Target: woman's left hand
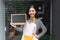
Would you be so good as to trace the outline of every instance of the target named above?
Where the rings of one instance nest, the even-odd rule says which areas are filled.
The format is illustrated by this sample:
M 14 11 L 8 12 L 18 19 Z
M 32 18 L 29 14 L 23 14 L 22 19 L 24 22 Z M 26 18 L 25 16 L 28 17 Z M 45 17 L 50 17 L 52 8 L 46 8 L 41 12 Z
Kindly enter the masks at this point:
M 39 38 L 37 34 L 33 33 L 33 37 L 34 36 L 37 38 Z
M 38 38 L 38 35 L 35 34 L 35 37 Z

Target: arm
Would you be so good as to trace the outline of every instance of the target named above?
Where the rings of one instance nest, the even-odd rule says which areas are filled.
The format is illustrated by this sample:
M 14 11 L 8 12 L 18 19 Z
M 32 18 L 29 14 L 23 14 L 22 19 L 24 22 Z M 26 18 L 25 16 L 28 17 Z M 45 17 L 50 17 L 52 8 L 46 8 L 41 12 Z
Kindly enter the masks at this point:
M 17 27 L 14 29 L 20 32 L 24 31 L 23 30 L 22 24 L 20 27 Z
M 42 31 L 39 35 L 38 33 L 38 38 L 42 37 L 47 31 L 46 27 L 45 26 L 39 18 L 38 23 L 39 28 L 43 29 L 42 30 Z
M 10 25 L 16 29 L 18 31 L 22 32 L 23 30 L 23 25 L 20 26 L 22 27 L 19 27 L 15 25 L 11 22 L 10 21 Z

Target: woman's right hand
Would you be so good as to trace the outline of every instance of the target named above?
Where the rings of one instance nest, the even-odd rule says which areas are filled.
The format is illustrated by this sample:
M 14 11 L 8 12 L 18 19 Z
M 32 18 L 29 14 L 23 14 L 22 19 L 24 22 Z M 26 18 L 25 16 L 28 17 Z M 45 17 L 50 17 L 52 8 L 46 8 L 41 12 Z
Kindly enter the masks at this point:
M 10 25 L 15 28 L 16 28 L 16 24 L 15 26 L 11 21 L 10 24 Z

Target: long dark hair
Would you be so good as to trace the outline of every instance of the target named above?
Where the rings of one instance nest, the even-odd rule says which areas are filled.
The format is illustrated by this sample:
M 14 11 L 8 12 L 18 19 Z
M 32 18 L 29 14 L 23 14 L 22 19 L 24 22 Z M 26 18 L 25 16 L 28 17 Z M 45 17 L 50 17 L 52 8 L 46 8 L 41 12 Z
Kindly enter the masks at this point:
M 30 8 L 33 7 L 36 11 L 35 18 L 37 18 L 38 9 L 37 8 L 35 5 L 30 5 L 27 10 L 26 12 L 27 16 L 27 21 L 30 17 L 29 13 L 28 13 Z

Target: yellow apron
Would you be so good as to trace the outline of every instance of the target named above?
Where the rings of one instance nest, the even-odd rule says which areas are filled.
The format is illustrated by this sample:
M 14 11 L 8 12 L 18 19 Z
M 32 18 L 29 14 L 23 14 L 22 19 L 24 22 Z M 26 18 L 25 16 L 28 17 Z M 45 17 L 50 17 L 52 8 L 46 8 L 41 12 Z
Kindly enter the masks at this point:
M 33 36 L 25 35 L 22 37 L 22 40 L 39 40 Z M 35 17 L 33 22 L 35 23 Z M 26 19 L 26 24 L 28 22 Z
M 33 36 L 30 36 L 24 35 L 24 40 L 33 40 Z

